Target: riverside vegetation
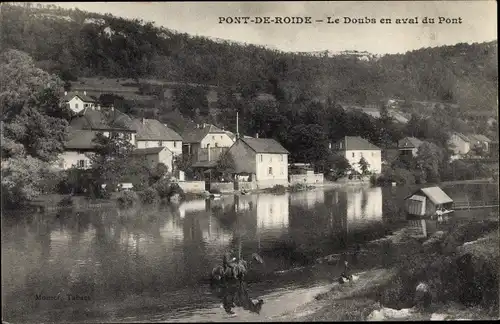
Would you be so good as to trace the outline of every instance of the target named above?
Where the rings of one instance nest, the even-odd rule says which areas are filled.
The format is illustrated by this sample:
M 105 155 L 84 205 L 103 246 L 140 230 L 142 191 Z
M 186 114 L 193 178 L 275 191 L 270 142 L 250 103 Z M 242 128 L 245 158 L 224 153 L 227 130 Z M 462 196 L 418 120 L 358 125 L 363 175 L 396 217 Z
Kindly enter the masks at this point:
M 346 159 L 329 151 L 328 144 L 346 136 L 362 136 L 385 150 L 404 136 L 416 136 L 424 141 L 417 158 L 391 160 L 386 155 L 381 178 L 372 182 L 379 184 L 394 182 L 406 185 L 490 176 L 493 170 L 481 162 L 451 161 L 447 143 L 449 131 L 476 132 L 497 139 L 497 124 L 487 125 L 485 118 L 471 118 L 471 110 L 487 116 L 495 116 L 498 82 L 496 42 L 480 44 L 462 44 L 417 50 L 400 55 L 386 55 L 377 60 L 365 62 L 349 57 L 317 57 L 276 51 L 257 46 L 215 41 L 173 32 L 141 21 L 41 5 L 18 5 L 2 3 L 0 15 L 2 50 L 0 54 L 0 103 L 2 111 L 2 206 L 15 208 L 28 204 L 46 194 L 59 192 L 59 183 L 77 176 L 86 185 L 85 196 L 100 197 L 101 185 L 107 183 L 109 192 L 115 183 L 131 181 L 140 192 L 153 184 L 147 178 L 154 171 L 116 151 L 118 140 L 112 139 L 107 143 L 100 139 L 101 153 L 96 155 L 97 163 L 90 171 L 81 175 L 75 170 L 56 172 L 51 167 L 61 152 L 71 114 L 61 106 L 60 95 L 63 89 L 84 88 L 96 80 L 99 89 L 112 82 L 116 88 L 130 89 L 126 98 L 115 93 L 108 87 L 99 99 L 130 115 L 156 118 L 179 131 L 195 123 L 209 122 L 235 130 L 236 112 L 240 117 L 240 132 L 279 140 L 290 153 L 290 162 L 310 162 L 316 171 L 325 173 L 326 179 L 334 180 L 345 176 L 350 167 Z M 400 109 L 411 117 L 406 125 L 397 122 L 390 113 L 386 98 L 397 98 L 404 100 Z M 348 105 L 373 105 L 379 108 L 381 118 L 373 118 L 357 110 L 345 110 Z M 189 175 L 191 162 L 182 160 L 177 164 Z M 468 93 L 458 90 L 468 87 L 476 89 Z M 208 101 L 211 92 L 216 94 L 217 100 Z M 106 181 L 97 180 L 101 173 Z

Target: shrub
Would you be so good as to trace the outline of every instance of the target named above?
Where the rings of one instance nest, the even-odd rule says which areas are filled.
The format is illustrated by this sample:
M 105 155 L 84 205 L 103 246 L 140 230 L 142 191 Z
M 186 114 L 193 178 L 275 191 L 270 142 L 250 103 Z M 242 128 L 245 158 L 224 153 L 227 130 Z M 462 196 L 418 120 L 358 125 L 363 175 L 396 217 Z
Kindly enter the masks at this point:
M 296 183 L 298 184 L 291 185 L 289 188 L 290 191 L 293 192 L 303 191 L 303 190 L 307 189 L 307 185 L 306 185 L 302 183 Z
M 275 185 L 275 186 L 267 190 L 269 192 L 275 194 L 284 194 L 286 192 L 286 188 L 282 185 Z
M 147 188 L 139 192 L 138 193 L 139 198 L 142 204 L 153 204 L 157 202 L 158 202 L 159 198 L 158 193 L 154 188 L 150 187 Z
M 213 189 L 212 190 L 211 188 L 210 193 L 217 194 L 221 194 L 221 191 L 219 189 L 215 188 Z
M 121 192 L 117 198 L 117 200 L 120 206 L 124 207 L 128 207 L 133 205 L 137 200 L 138 202 L 138 196 L 135 192 L 129 191 L 123 191 L 125 192 Z
M 73 200 L 71 196 L 66 196 L 60 200 L 58 204 L 58 206 L 63 207 L 70 207 L 74 205 L 74 204 Z
M 157 191 L 158 195 L 158 196 L 161 200 L 165 200 L 169 201 L 171 197 L 175 194 L 177 194 L 181 196 L 181 198 L 184 198 L 184 192 L 180 186 L 176 183 L 172 183 L 169 179 L 162 179 L 155 184 L 153 188 Z

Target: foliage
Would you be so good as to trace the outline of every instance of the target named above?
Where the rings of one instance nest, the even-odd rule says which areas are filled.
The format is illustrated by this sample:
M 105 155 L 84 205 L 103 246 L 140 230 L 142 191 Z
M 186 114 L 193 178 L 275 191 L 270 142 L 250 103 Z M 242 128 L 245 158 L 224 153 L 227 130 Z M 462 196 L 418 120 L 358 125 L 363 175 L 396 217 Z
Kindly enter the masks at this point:
M 285 194 L 287 189 L 286 188 L 285 186 L 281 185 L 276 185 L 266 190 L 267 191 L 270 193 L 277 194 Z
M 118 194 L 117 200 L 118 204 L 122 207 L 129 207 L 133 205 L 137 202 L 139 198 L 136 192 L 130 191 L 124 191 Z
M 224 152 L 219 158 L 216 165 L 215 170 L 216 173 L 221 174 L 223 179 L 231 179 L 231 175 L 233 170 L 234 170 L 234 161 L 232 155 L 227 152 Z
M 137 192 L 140 201 L 144 204 L 152 204 L 156 203 L 159 199 L 158 193 L 154 188 L 150 187 L 148 187 L 141 191 Z
M 8 159 L 2 163 L 2 177 L 1 181 L 2 187 L 2 206 L 9 208 L 16 208 L 26 203 L 34 200 L 45 192 L 44 186 L 44 182 L 52 177 L 53 173 L 47 163 L 33 157 L 28 156 L 24 158 L 18 157 Z
M 161 163 L 159 163 L 155 165 L 155 167 L 150 171 L 149 178 L 149 185 L 151 185 L 159 181 L 167 176 L 168 176 L 169 172 L 168 168 L 165 164 Z
M 70 207 L 74 205 L 74 204 L 73 200 L 71 196 L 64 196 L 58 203 L 58 205 L 62 207 Z
M 367 176 L 366 175 L 370 174 L 369 168 L 370 166 L 369 164 L 364 157 L 361 157 L 360 162 L 359 160 L 358 164 L 360 168 L 362 177 L 363 176 Z
M 440 180 L 441 165 L 445 157 L 444 150 L 435 144 L 428 142 L 423 142 L 419 148 L 417 152 L 416 163 L 416 168 L 421 170 L 423 172 L 425 181 L 428 182 L 439 182 Z
M 345 157 L 340 154 L 334 153 L 327 153 L 324 157 L 323 161 L 321 161 L 326 178 L 334 181 L 347 175 L 347 174 L 352 168 L 348 161 Z
M 156 191 L 160 200 L 164 200 L 169 201 L 171 197 L 177 194 L 181 196 L 182 197 L 184 197 L 184 193 L 182 189 L 177 183 L 173 183 L 168 179 L 165 178 L 157 182 L 153 187 Z
M 394 181 L 398 185 L 405 185 L 407 186 L 415 184 L 416 182 L 415 176 L 412 171 L 402 168 L 391 168 L 383 167 L 381 174 L 376 181 L 377 184 L 382 186 L 387 185 L 391 185 Z

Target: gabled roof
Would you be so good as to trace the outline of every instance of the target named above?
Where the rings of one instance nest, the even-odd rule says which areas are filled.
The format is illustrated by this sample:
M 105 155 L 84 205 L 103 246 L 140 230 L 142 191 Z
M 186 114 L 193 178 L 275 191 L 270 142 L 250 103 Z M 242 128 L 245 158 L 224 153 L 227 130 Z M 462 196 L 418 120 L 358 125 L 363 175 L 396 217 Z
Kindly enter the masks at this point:
M 106 114 L 102 111 L 93 109 L 87 109 L 80 114 L 75 117 L 71 120 L 70 125 L 71 126 L 76 129 L 97 130 L 117 130 L 126 132 L 128 131 L 134 132 L 130 128 L 120 125 L 116 124 L 114 121 L 114 117 L 124 115 L 120 112 L 115 111 L 113 112 L 106 112 Z M 106 115 L 111 113 L 113 115 Z
M 414 137 L 407 137 L 402 139 L 398 142 L 398 147 L 401 148 L 417 148 L 424 142 Z
M 185 143 L 197 143 L 201 142 L 206 135 L 211 134 L 228 134 L 223 130 L 211 124 L 207 124 L 203 125 L 199 125 L 199 127 L 194 128 L 183 131 L 182 138 Z
M 426 187 L 428 188 L 423 188 L 419 190 L 413 194 L 405 198 L 406 199 L 413 196 L 415 194 L 421 192 L 429 199 L 435 204 L 442 204 L 454 202 L 453 201 L 441 188 L 437 187 Z
M 166 147 L 154 147 L 152 148 L 136 149 L 132 151 L 132 155 L 144 155 L 157 154 L 164 150 L 166 150 L 171 151 Z
M 253 150 L 257 153 L 267 153 L 286 154 L 290 153 L 279 143 L 276 140 L 268 138 L 245 138 L 240 140 L 246 144 Z
M 75 96 L 79 97 L 82 101 L 87 102 L 97 102 L 97 100 L 85 94 L 77 92 L 68 92 L 67 95 L 66 95 L 63 97 L 64 101 L 69 101 L 75 97 Z
M 360 137 L 356 136 L 346 136 L 339 141 L 336 143 L 343 142 L 343 146 L 339 149 L 342 150 L 380 150 L 380 148 L 372 144 L 368 141 Z
M 455 135 L 461 139 L 466 142 L 470 142 L 471 141 L 468 137 L 463 134 L 458 132 L 454 132 L 454 136 Z
M 481 142 L 491 142 L 491 140 L 485 136 L 480 134 L 468 134 L 467 137 L 472 140 L 474 141 Z
M 66 150 L 77 149 L 92 149 L 96 148 L 96 144 L 92 141 L 96 137 L 97 131 L 75 129 L 70 126 L 67 139 L 64 143 L 64 147 Z
M 138 140 L 148 140 L 155 141 L 153 140 L 172 141 L 183 141 L 182 137 L 176 132 L 160 122 L 160 121 L 153 119 L 135 119 L 128 121 L 130 127 L 137 131 L 136 138 Z M 122 119 L 125 121 L 125 118 Z

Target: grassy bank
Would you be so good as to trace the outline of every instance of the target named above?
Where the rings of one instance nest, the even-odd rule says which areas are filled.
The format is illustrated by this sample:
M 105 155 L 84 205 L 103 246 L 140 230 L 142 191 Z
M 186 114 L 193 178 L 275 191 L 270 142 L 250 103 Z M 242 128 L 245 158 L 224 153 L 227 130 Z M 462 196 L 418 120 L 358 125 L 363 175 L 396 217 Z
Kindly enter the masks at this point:
M 363 321 L 373 319 L 374 313 L 385 313 L 385 319 L 398 319 L 411 320 L 448 319 L 498 319 L 498 270 L 500 266 L 499 257 L 498 214 L 486 220 L 476 220 L 454 227 L 448 232 L 441 232 L 424 241 L 413 239 L 404 233 L 393 236 L 390 240 L 379 241 L 380 249 L 371 251 L 383 256 L 389 243 L 391 249 L 398 252 L 398 256 L 394 261 L 379 268 L 360 273 L 360 279 L 352 284 L 337 285 L 330 291 L 316 297 L 317 301 L 303 306 L 293 312 L 282 317 L 282 320 L 295 321 Z M 421 282 L 425 282 L 430 288 L 433 303 L 427 308 L 416 308 L 414 300 L 416 286 Z

